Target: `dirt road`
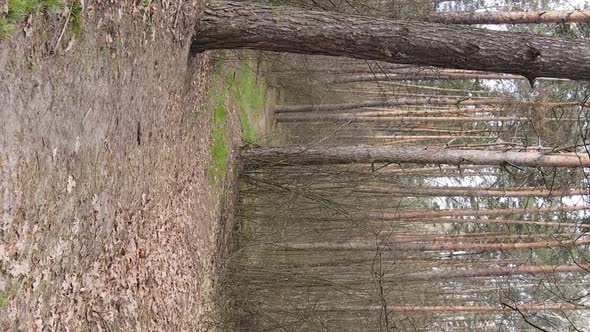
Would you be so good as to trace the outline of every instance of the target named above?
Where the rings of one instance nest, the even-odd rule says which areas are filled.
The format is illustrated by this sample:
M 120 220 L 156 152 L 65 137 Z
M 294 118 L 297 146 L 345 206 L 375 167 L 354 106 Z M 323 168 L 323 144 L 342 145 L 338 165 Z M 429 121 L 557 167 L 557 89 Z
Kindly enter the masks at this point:
M 202 9 L 201 1 L 153 2 L 139 4 L 88 2 L 83 12 L 83 33 L 77 38 L 67 32 L 57 44 L 65 21 L 60 15 L 33 17 L 27 37 L 21 28 L 12 38 L 0 42 L 0 199 L 2 203 L 0 260 L 2 277 L 0 284 L 7 302 L 2 310 L 3 327 L 30 330 L 52 329 L 61 330 L 207 330 L 206 314 L 211 284 L 219 209 L 217 189 L 211 187 L 206 176 L 208 158 L 210 113 L 205 109 L 206 89 L 210 68 L 210 56 L 205 54 L 193 59 L 188 53 L 192 28 Z

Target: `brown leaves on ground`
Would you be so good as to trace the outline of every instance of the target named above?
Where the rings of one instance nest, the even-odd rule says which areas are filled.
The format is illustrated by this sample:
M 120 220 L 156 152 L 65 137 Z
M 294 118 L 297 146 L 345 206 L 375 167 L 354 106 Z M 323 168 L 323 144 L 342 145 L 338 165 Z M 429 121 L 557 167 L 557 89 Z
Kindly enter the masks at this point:
M 209 115 L 204 103 L 210 66 L 209 56 L 205 54 L 193 60 L 187 57 L 193 27 L 203 8 L 199 1 L 151 2 L 143 7 L 129 3 L 107 4 L 99 1 L 85 8 L 83 33 L 67 54 L 62 47 L 52 56 L 52 42 L 61 31 L 59 22 L 46 22 L 36 18 L 30 38 L 18 35 L 0 45 L 0 137 L 0 200 L 2 204 L 2 242 L 0 248 L 1 272 L 6 282 L 4 289 L 10 302 L 2 313 L 3 327 L 30 330 L 203 330 L 211 288 L 219 211 L 217 190 L 209 185 L 205 172 L 209 157 Z

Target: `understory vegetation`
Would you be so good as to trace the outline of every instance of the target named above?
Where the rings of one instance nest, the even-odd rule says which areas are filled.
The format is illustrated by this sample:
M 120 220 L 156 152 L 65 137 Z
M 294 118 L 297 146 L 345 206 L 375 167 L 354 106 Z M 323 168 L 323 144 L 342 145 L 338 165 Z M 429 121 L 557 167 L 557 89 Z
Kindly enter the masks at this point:
M 261 75 L 262 69 L 258 67 L 258 63 L 254 52 L 242 54 L 238 57 L 227 59 L 231 56 L 226 52 L 219 52 L 216 62 L 214 75 L 210 90 L 210 104 L 213 109 L 211 143 L 211 159 L 209 169 L 210 182 L 215 183 L 224 179 L 227 170 L 230 151 L 230 142 L 228 135 L 229 117 L 236 113 L 239 123 L 243 143 L 255 143 L 263 134 L 260 127 L 252 123 L 260 121 L 265 109 L 266 91 L 266 82 Z
M 215 321 L 219 328 L 238 331 L 274 330 L 291 331 L 583 331 L 588 324 L 588 273 L 590 269 L 587 162 L 589 83 L 563 80 L 539 79 L 532 85 L 526 78 L 512 75 L 417 66 L 323 56 L 260 52 L 267 86 L 278 89 L 270 141 L 244 146 L 236 244 L 221 283 L 224 295 L 217 302 Z M 568 167 L 524 166 L 517 162 L 479 163 L 473 158 L 433 161 L 432 156 L 449 151 L 491 155 L 514 152 L 542 157 L 573 158 Z M 354 13 L 362 8 L 383 16 L 379 3 L 348 2 L 336 11 Z M 586 24 L 564 24 L 564 29 L 582 39 Z M 426 15 L 435 8 L 428 1 L 416 3 L 416 15 Z M 400 1 L 400 7 L 386 9 L 399 16 L 413 4 Z M 321 1 L 308 7 L 331 10 L 331 3 Z M 550 25 L 534 25 L 542 31 L 561 31 Z M 415 151 L 406 161 L 396 152 Z M 514 30 L 527 31 L 527 25 L 518 25 Z M 391 161 L 378 153 L 391 152 Z M 414 162 L 420 153 L 427 162 Z
M 6 7 L 8 12 L 0 15 L 0 38 L 10 35 L 16 28 L 19 24 L 21 24 L 26 17 L 49 10 L 62 8 L 64 5 L 63 1 L 59 0 L 8 0 Z M 77 27 L 80 27 L 80 11 L 77 11 Z M 79 7 L 79 3 L 77 2 Z

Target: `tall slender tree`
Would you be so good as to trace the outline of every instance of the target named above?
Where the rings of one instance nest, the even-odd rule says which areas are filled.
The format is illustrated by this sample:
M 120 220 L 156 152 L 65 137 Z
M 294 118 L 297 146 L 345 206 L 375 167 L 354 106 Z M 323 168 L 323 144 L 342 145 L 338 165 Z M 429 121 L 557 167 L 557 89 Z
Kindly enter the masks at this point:
M 423 18 L 424 21 L 441 23 L 446 24 L 465 24 L 469 25 L 476 24 L 520 24 L 543 23 L 562 23 L 575 22 L 586 23 L 590 22 L 590 10 L 579 10 L 530 11 L 511 12 L 489 11 L 474 12 L 456 11 L 445 11 L 436 13 Z
M 456 270 L 444 271 L 440 273 L 428 273 L 416 274 L 409 277 L 417 281 L 452 279 L 456 279 L 480 277 L 496 277 L 522 275 L 550 275 L 558 273 L 571 273 L 575 272 L 588 273 L 590 272 L 590 264 L 564 264 L 562 265 L 522 265 L 503 267 L 482 268 L 474 269 Z
M 528 167 L 590 167 L 590 156 L 586 153 L 558 153 L 536 152 L 491 151 L 475 150 L 460 150 L 422 147 L 418 148 L 391 148 L 379 146 L 339 146 L 335 147 L 276 147 L 248 149 L 243 152 L 244 157 L 250 167 L 279 164 L 294 165 L 331 164 L 363 163 L 405 163 L 428 164 L 513 166 Z

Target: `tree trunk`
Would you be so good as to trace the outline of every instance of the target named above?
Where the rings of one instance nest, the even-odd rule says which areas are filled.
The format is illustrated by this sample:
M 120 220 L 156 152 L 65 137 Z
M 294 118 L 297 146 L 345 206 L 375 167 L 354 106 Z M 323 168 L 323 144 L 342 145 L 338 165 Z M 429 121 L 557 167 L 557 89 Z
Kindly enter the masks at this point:
M 510 311 L 517 309 L 522 312 L 544 311 L 551 310 L 567 311 L 582 310 L 590 310 L 590 306 L 567 304 L 524 304 L 520 305 L 513 305 L 514 309 L 507 306 L 456 306 L 452 305 L 432 306 L 415 306 L 411 305 L 391 306 L 387 306 L 388 310 L 400 313 L 413 313 L 436 312 L 495 312 Z M 319 306 L 313 310 L 317 312 L 328 311 L 343 311 L 347 312 L 358 311 L 382 311 L 383 307 L 379 305 L 343 305 L 341 306 Z M 271 311 L 276 308 L 269 307 L 264 309 Z M 280 309 L 287 312 L 293 308 Z
M 431 197 L 440 196 L 484 197 L 547 197 L 583 195 L 588 193 L 580 189 L 557 189 L 551 190 L 543 188 L 528 187 L 518 188 L 493 188 L 434 186 L 412 186 L 365 185 L 354 187 L 354 193 L 363 193 L 392 195 L 396 196 L 399 195 L 409 197 L 427 196 Z M 330 188 L 319 188 L 322 190 L 326 190 Z
M 452 80 L 491 79 L 496 80 L 519 79 L 524 79 L 524 77 L 517 75 L 494 74 L 472 73 L 468 72 L 462 73 L 438 73 L 434 72 L 428 73 L 424 73 L 417 70 L 413 72 L 403 73 L 376 73 L 351 75 L 334 79 L 329 82 L 331 84 L 341 84 L 348 83 L 389 81 L 412 80 Z
M 413 140 L 430 140 L 437 139 L 435 140 L 444 139 L 494 139 L 497 137 L 478 135 L 451 135 L 440 134 L 436 135 L 367 135 L 363 136 L 359 135 L 353 135 L 349 136 L 343 135 L 339 135 L 339 138 L 344 139 L 355 140 L 358 142 L 359 139 L 366 140 L 372 140 L 374 141 L 381 140 L 381 142 L 391 142 Z
M 583 211 L 590 210 L 590 205 L 582 205 L 580 206 L 560 206 L 552 207 L 528 208 L 487 209 L 478 210 L 468 209 L 457 209 L 435 210 L 401 210 L 397 212 L 381 212 L 369 213 L 369 217 L 376 219 L 393 220 L 423 218 L 432 217 L 436 218 L 441 217 L 478 216 L 493 216 L 519 214 L 545 213 L 556 212 L 564 212 Z M 487 220 L 472 219 L 471 222 L 486 222 Z
M 542 240 L 548 236 L 554 237 L 557 236 L 561 236 L 561 237 L 570 235 L 573 233 L 561 232 L 531 234 L 507 234 L 499 232 L 462 233 L 458 234 L 451 234 L 429 233 L 423 234 L 419 232 L 413 233 L 399 233 L 395 231 L 390 231 L 384 230 L 379 233 L 379 238 L 387 240 L 388 242 L 401 243 L 438 242 L 446 241 L 451 242 L 463 242 L 467 241 L 474 242 L 502 242 L 505 240 L 541 239 Z M 364 236 L 360 236 L 359 239 L 363 240 Z M 355 237 L 350 239 L 353 240 L 358 237 Z M 332 234 L 339 234 L 335 232 Z
M 368 87 L 364 88 L 356 87 L 334 88 L 330 88 L 328 92 L 350 95 L 350 94 L 359 95 L 374 95 L 386 97 L 396 97 L 400 95 L 399 91 L 408 92 L 418 90 L 424 90 L 443 93 L 454 93 L 456 94 L 455 98 L 464 98 L 470 94 L 492 94 L 492 92 L 471 90 L 436 88 L 429 89 L 431 88 L 424 85 L 420 85 L 400 83 L 384 82 L 385 83 L 383 87 Z M 441 96 L 441 94 L 437 94 L 436 96 Z
M 532 34 L 485 30 L 461 26 L 448 26 L 443 24 L 388 20 L 373 17 L 351 16 L 335 13 L 302 10 L 293 8 L 241 2 L 212 1 L 197 24 L 191 47 L 193 53 L 213 49 L 226 49 L 247 48 L 307 54 L 342 56 L 396 63 L 497 72 L 521 75 L 531 80 L 540 77 L 554 77 L 581 80 L 590 80 L 590 41 L 555 37 L 537 36 Z
M 249 168 L 254 168 L 269 165 L 301 165 L 324 164 L 375 163 L 405 163 L 428 164 L 469 165 L 510 166 L 531 167 L 568 167 L 573 168 L 590 166 L 590 155 L 583 153 L 558 153 L 552 154 L 537 152 L 490 151 L 474 150 L 456 150 L 440 148 L 391 147 L 369 146 L 338 146 L 331 147 L 263 147 L 244 150 L 242 154 Z
M 421 243 L 397 243 L 391 242 L 381 243 L 373 241 L 350 241 L 343 243 L 330 242 L 298 243 L 287 244 L 282 248 L 289 251 L 312 250 L 325 251 L 323 250 L 336 251 L 346 250 L 355 251 L 422 251 L 435 251 L 439 250 L 448 251 L 479 251 L 502 250 L 532 249 L 545 248 L 574 247 L 580 245 L 586 245 L 590 244 L 590 239 L 584 238 L 585 239 L 530 242 L 500 243 L 461 243 L 443 242 Z
M 534 107 L 539 108 L 562 106 L 573 106 L 581 104 L 577 102 L 544 103 L 530 102 L 518 102 L 512 99 L 502 98 L 485 98 L 463 99 L 452 99 L 443 97 L 435 98 L 409 99 L 405 98 L 391 99 L 383 99 L 363 101 L 350 103 L 310 105 L 285 105 L 275 108 L 276 113 L 316 112 L 346 110 L 367 107 L 380 107 L 389 106 L 412 105 L 431 105 L 454 106 L 491 105 L 511 105 L 516 104 L 522 106 Z
M 417 274 L 413 275 L 411 274 L 407 276 L 410 280 L 422 281 L 450 279 L 459 279 L 477 277 L 495 277 L 521 275 L 536 275 L 558 273 L 581 272 L 590 272 L 590 265 L 588 264 L 583 265 L 573 264 L 567 264 L 563 265 L 523 265 L 511 267 L 501 267 L 485 268 L 449 271 L 438 273 Z
M 301 113 L 293 114 L 279 113 L 276 117 L 276 121 L 285 123 L 300 122 L 307 122 L 358 123 L 381 123 L 404 122 L 448 122 L 452 121 L 465 122 L 490 122 L 511 121 L 528 122 L 532 121 L 528 117 L 508 116 L 476 116 L 449 116 L 431 117 L 425 116 L 421 117 L 415 116 L 388 116 L 368 116 L 364 113 L 354 114 L 336 114 L 332 113 L 326 114 L 313 114 Z M 578 122 L 582 119 L 570 118 L 543 118 L 542 121 L 561 122 Z
M 403 220 L 404 223 L 413 223 L 436 224 L 442 224 L 446 223 L 451 224 L 456 223 L 491 224 L 518 225 L 531 225 L 543 227 L 573 228 L 590 228 L 590 225 L 573 222 L 562 222 L 540 221 L 513 220 L 505 219 L 473 219 L 451 218 L 427 219 L 419 218 L 417 219 L 413 219 Z
M 485 135 L 494 134 L 484 130 L 460 130 L 446 129 L 442 129 L 427 127 L 388 127 L 383 129 L 375 128 L 370 128 L 373 130 L 378 132 L 381 131 L 389 132 L 410 133 L 424 133 L 443 134 L 459 136 L 467 134 L 478 134 Z M 355 128 L 348 130 L 352 133 L 356 133 L 360 130 L 365 130 L 368 128 L 364 126 L 361 128 Z M 342 129 L 341 132 L 347 132 L 347 129 Z
M 389 178 L 393 176 L 418 176 L 422 178 L 437 177 L 450 177 L 477 176 L 486 175 L 501 176 L 503 172 L 494 172 L 486 166 L 459 167 L 453 166 L 436 167 L 402 168 L 397 168 L 396 165 L 390 165 L 384 168 L 381 168 L 375 171 L 371 166 L 363 165 L 361 169 L 351 169 L 346 166 L 346 169 L 335 169 L 331 171 L 315 173 L 310 175 L 322 176 L 322 178 L 332 175 L 336 177 L 342 177 L 342 175 L 360 178 Z M 293 177 L 299 177 L 299 174 L 294 174 Z M 288 178 L 288 174 L 281 178 Z
M 427 16 L 424 20 L 429 22 L 433 22 L 445 24 L 464 24 L 468 25 L 473 24 L 524 24 L 547 23 L 584 22 L 590 22 L 590 10 L 556 10 L 554 11 L 538 11 L 516 12 L 492 12 L 488 11 L 480 12 L 469 12 L 453 11 L 441 12 Z
M 406 98 L 411 99 L 422 99 L 420 98 L 428 99 L 433 98 L 438 99 L 443 98 L 460 100 L 471 99 L 469 100 L 485 99 L 489 99 L 492 97 L 480 96 L 466 96 L 465 94 L 461 95 L 448 95 L 435 94 L 417 93 L 413 91 L 400 91 L 400 89 L 397 89 L 390 94 L 389 94 L 387 90 L 383 90 L 383 88 L 376 89 L 372 89 L 375 93 L 379 93 L 379 96 L 385 100 L 388 95 L 392 99 Z M 351 93 L 360 93 L 363 91 L 360 89 L 348 89 L 350 90 L 342 91 L 348 95 Z M 333 89 L 329 89 L 330 92 L 337 92 Z
M 387 83 L 387 86 L 392 86 L 411 89 L 422 90 L 434 91 L 443 92 L 459 93 L 472 94 L 492 94 L 492 91 L 478 90 L 470 90 L 460 89 L 444 88 L 422 85 L 399 83 L 390 82 L 392 83 Z

